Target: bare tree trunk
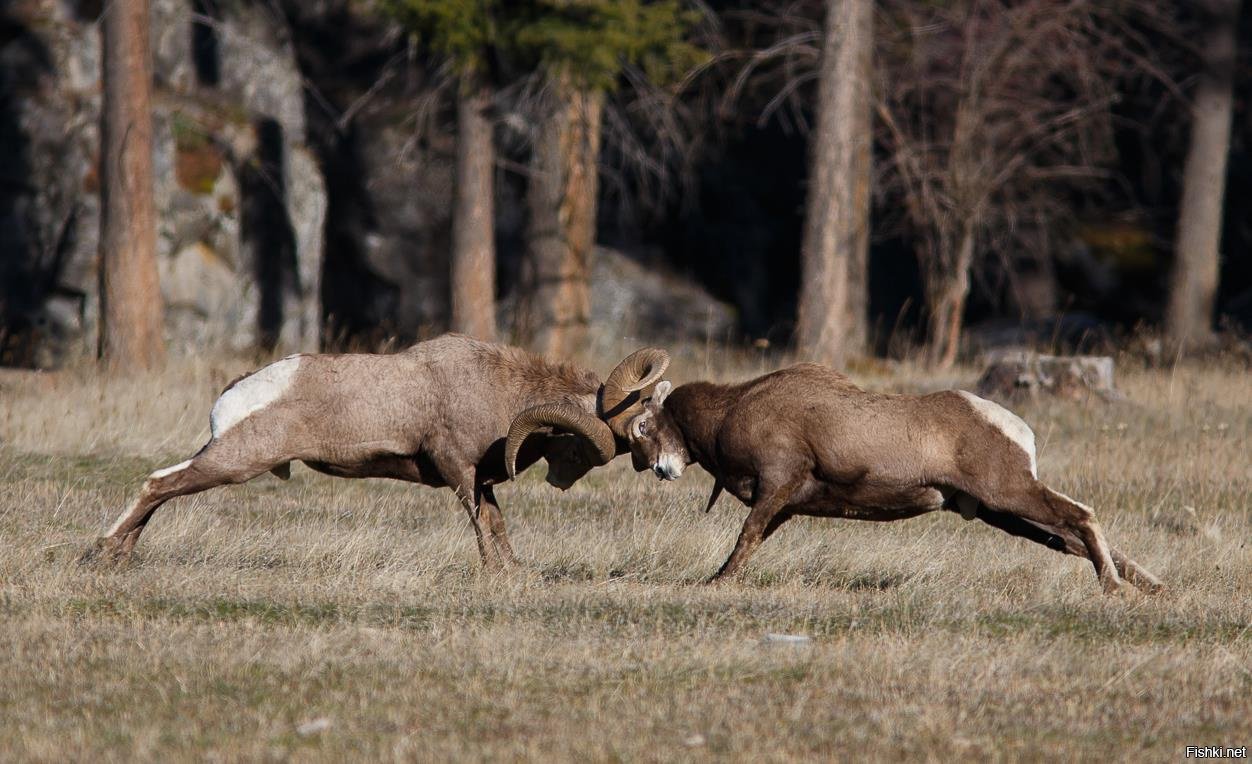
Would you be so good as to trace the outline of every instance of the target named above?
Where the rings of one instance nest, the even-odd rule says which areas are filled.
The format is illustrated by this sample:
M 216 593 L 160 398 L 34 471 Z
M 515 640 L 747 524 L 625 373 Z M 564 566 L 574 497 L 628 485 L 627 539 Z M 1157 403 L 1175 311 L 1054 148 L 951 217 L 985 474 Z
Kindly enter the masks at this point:
M 927 334 L 929 363 L 938 368 L 950 368 L 955 362 L 959 349 L 964 309 L 969 291 L 969 275 L 973 260 L 975 240 L 975 226 L 971 222 L 961 227 L 959 238 L 942 237 L 938 245 L 946 251 L 932 252 L 928 262 L 932 264 L 924 286 L 928 312 Z
M 164 361 L 163 310 L 155 252 L 155 217 L 152 160 L 152 125 L 150 109 L 151 61 L 149 42 L 149 5 L 147 0 L 115 0 L 106 4 L 101 23 L 104 101 L 101 128 L 100 175 L 101 179 L 100 288 L 101 314 L 98 352 L 103 361 L 120 368 L 151 367 Z
M 868 242 L 870 132 L 870 100 L 869 79 L 872 50 L 872 0 L 828 0 L 819 84 L 818 113 L 811 145 L 811 170 L 802 249 L 802 277 L 797 323 L 797 345 L 802 356 L 838 365 L 849 352 L 859 352 L 865 343 L 866 277 L 866 254 Z
M 852 190 L 847 225 L 851 239 L 848 258 L 847 320 L 846 353 L 861 354 L 867 351 L 869 311 L 869 258 L 873 140 L 873 94 L 872 89 L 874 37 L 874 0 L 848 0 L 853 5 L 850 32 L 843 45 L 856 49 L 848 52 L 852 67 L 853 102 L 848 105 L 848 120 L 854 123 L 850 129 L 852 140 L 851 176 Z
M 1225 180 L 1230 142 L 1234 72 L 1237 52 L 1236 35 L 1239 0 L 1209 0 L 1200 4 L 1208 13 L 1208 32 L 1201 50 L 1204 60 L 1204 70 L 1199 79 L 1193 112 L 1191 139 L 1184 171 L 1184 182 L 1175 247 L 1175 257 L 1165 327 L 1171 341 L 1180 346 L 1204 345 L 1212 340 L 1212 321 L 1219 276 L 1219 254 Z
M 479 83 L 465 82 L 461 87 L 458 104 L 458 124 L 455 191 L 453 215 L 451 270 L 451 326 L 453 330 L 487 341 L 495 340 L 495 267 L 493 182 L 495 157 L 491 122 L 488 113 L 491 93 Z
M 588 286 L 589 257 L 594 244 L 598 185 L 597 175 L 603 95 L 597 91 L 585 91 L 556 82 L 553 109 L 540 126 L 534 147 L 528 195 L 530 217 L 528 235 L 530 286 L 524 318 L 532 346 L 541 353 L 556 356 L 567 356 L 586 347 L 590 310 Z

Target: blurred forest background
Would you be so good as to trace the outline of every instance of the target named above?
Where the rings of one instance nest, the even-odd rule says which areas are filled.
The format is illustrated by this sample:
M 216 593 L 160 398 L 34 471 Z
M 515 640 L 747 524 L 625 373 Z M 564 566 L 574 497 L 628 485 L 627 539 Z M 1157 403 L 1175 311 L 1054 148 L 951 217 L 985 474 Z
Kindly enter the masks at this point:
M 571 356 L 626 337 L 669 344 L 755 343 L 838 364 L 856 356 L 919 354 L 940 367 L 988 346 L 1098 348 L 1138 346 L 1155 358 L 1241 347 L 1252 324 L 1251 15 L 1237 0 L 951 0 L 108 0 L 6 0 L 0 7 L 0 365 L 51 367 L 85 353 L 126 365 L 156 365 L 168 354 L 388 347 L 453 329 Z

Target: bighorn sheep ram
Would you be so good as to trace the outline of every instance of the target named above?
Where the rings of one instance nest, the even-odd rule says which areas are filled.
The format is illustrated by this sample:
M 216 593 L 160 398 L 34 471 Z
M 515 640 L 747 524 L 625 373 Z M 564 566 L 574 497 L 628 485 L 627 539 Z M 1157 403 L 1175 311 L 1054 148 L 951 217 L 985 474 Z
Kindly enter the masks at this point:
M 492 486 L 512 475 L 515 461 L 527 467 L 543 457 L 549 465 L 547 482 L 565 490 L 590 469 L 627 450 L 625 427 L 641 410 L 640 393 L 650 395 L 670 360 L 663 350 L 643 349 L 625 358 L 601 385 L 595 373 L 570 364 L 551 362 L 516 348 L 492 344 L 453 334 L 427 341 L 395 354 L 312 354 L 291 356 L 231 382 L 211 409 L 209 442 L 191 459 L 149 474 L 138 497 L 85 556 L 128 557 L 153 513 L 167 500 L 222 485 L 243 483 L 269 471 L 286 480 L 292 461 L 300 460 L 317 471 L 340 477 L 383 477 L 452 488 L 470 515 L 484 567 L 499 567 L 515 561 Z M 509 469 L 505 465 L 505 442 L 509 448 Z
M 997 404 L 959 390 L 918 396 L 878 394 L 862 390 L 840 373 L 821 365 L 801 364 L 739 384 L 690 383 L 672 390 L 668 382 L 660 383 L 627 428 L 635 469 L 651 469 L 660 479 L 676 479 L 693 460 L 713 475 L 716 482 L 706 512 L 724 488 L 751 508 L 733 551 L 713 581 L 735 574 L 763 540 L 796 514 L 884 521 L 904 519 L 939 509 L 949 509 L 1060 551 L 1089 558 L 1106 593 L 1120 589 L 1123 579 L 1146 591 L 1159 590 L 1161 582 L 1130 559 L 1109 548 L 1090 508 L 1048 487 L 1038 480 L 1034 434 L 1021 419 Z

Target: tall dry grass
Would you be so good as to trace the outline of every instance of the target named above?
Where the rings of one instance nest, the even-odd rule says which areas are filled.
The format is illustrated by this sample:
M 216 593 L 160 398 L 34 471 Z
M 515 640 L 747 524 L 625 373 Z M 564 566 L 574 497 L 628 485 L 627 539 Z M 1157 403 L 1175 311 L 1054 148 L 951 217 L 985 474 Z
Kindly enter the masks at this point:
M 339 481 L 297 467 L 289 484 L 270 477 L 172 502 L 157 515 L 129 567 L 100 571 L 75 565 L 79 551 L 121 509 L 147 470 L 184 459 L 207 438 L 207 411 L 219 387 L 249 365 L 245 360 L 182 361 L 158 376 L 100 380 L 90 368 L 0 377 L 0 728 L 3 760 L 533 759 L 584 760 L 1050 758 L 1179 759 L 1188 744 L 1252 745 L 1252 573 L 1247 542 L 1252 524 L 1252 386 L 1240 369 L 1186 367 L 1121 374 L 1128 403 L 1095 408 L 1048 402 L 1018 408 L 1039 435 L 1043 478 L 1095 506 L 1112 541 L 1170 584 L 1162 597 L 1101 597 L 1090 566 L 948 514 L 888 525 L 797 519 L 765 544 L 739 583 L 711 590 L 698 585 L 727 555 L 745 511 L 728 497 L 708 516 L 699 512 L 712 481 L 696 469 L 676 484 L 659 484 L 619 460 L 563 494 L 542 484 L 540 468 L 498 491 L 525 569 L 505 578 L 480 574 L 468 524 L 450 493 L 385 481 Z M 728 360 L 696 350 L 675 360 L 674 377 L 743 377 L 771 363 L 753 354 Z M 878 389 L 925 389 L 973 381 L 967 370 L 942 380 L 905 368 L 864 370 L 860 380 Z M 762 642 L 772 632 L 809 635 L 801 647 Z

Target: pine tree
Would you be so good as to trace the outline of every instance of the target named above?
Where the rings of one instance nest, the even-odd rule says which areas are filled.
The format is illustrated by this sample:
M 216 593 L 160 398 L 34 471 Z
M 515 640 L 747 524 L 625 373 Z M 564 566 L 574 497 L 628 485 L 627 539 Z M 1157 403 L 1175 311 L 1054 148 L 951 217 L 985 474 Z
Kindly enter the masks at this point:
M 531 164 L 526 295 L 519 323 L 527 328 L 531 345 L 542 352 L 563 357 L 585 348 L 590 314 L 588 280 L 590 252 L 594 244 L 598 190 L 597 171 L 601 143 L 600 130 L 606 94 L 615 89 L 625 66 L 635 65 L 654 83 L 673 79 L 701 60 L 702 52 L 684 39 L 696 16 L 672 0 L 651 3 L 640 0 L 535 0 L 515 5 L 522 8 L 510 24 L 519 57 L 540 72 L 546 82 Z
M 494 87 L 489 71 L 496 43 L 496 31 L 503 4 L 492 0 L 383 0 L 383 7 L 435 54 L 451 61 L 458 73 L 457 100 L 457 128 L 450 278 L 451 329 L 488 341 L 495 339 L 496 254 L 494 240 L 494 189 L 495 151 L 491 113 Z
M 453 328 L 474 333 L 485 323 L 486 295 L 494 293 L 491 239 L 491 140 L 486 113 L 492 88 L 535 75 L 542 84 L 537 110 L 528 194 L 528 249 L 518 323 L 526 340 L 542 352 L 565 356 L 584 346 L 589 318 L 588 263 L 595 236 L 601 120 L 607 94 L 615 89 L 625 66 L 637 66 L 651 82 L 674 80 L 701 59 L 703 53 L 684 39 L 697 14 L 672 0 L 383 0 L 381 4 L 432 52 L 453 62 L 460 76 L 456 209 L 454 213 L 453 294 Z

